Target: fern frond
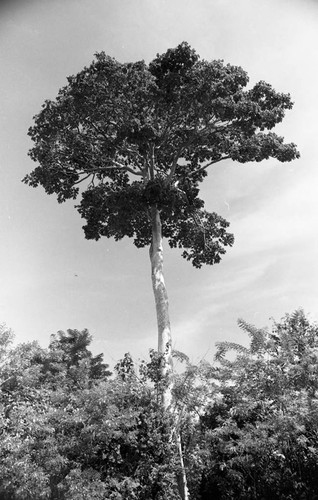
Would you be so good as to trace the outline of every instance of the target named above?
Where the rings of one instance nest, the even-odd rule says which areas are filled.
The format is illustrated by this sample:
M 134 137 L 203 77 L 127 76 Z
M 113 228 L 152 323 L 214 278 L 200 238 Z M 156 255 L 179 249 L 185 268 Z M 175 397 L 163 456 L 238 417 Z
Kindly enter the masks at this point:
M 177 350 L 173 350 L 172 353 L 173 358 L 177 359 L 178 361 L 182 363 L 185 362 L 187 364 L 189 364 L 189 358 L 186 354 L 182 352 Z
M 267 330 L 264 328 L 258 328 L 253 325 L 248 323 L 242 319 L 238 319 L 238 324 L 241 329 L 245 331 L 249 335 L 251 339 L 250 350 L 251 354 L 257 353 L 264 349 L 266 344 Z
M 217 351 L 214 357 L 215 360 L 218 361 L 222 362 L 223 361 L 226 354 L 230 351 L 234 351 L 241 354 L 249 354 L 249 349 L 244 346 L 241 346 L 243 345 L 232 342 L 223 341 L 221 342 L 216 342 Z

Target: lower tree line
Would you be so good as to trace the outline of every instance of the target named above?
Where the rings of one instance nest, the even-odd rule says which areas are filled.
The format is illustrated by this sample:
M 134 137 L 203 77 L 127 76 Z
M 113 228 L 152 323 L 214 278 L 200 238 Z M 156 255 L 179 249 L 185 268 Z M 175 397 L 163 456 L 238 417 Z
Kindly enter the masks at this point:
M 190 499 L 201 500 L 263 500 L 318 500 L 318 326 L 310 321 L 301 309 L 272 324 L 271 329 L 259 329 L 240 320 L 238 325 L 250 338 L 249 347 L 227 342 L 217 343 L 214 364 L 203 361 L 194 366 L 185 354 L 175 351 L 174 356 L 181 367 L 174 376 L 172 409 L 165 411 L 160 403 L 160 394 L 166 382 L 160 375 L 160 356 L 151 350 L 149 359 L 135 363 L 127 353 L 110 372 L 101 355 L 94 356 L 89 349 L 92 339 L 88 331 L 69 330 L 52 336 L 48 349 L 41 348 L 36 341 L 13 346 L 13 333 L 3 324 L 0 329 L 0 499 L 5 500 L 135 500 L 180 500 L 178 481 L 182 472 L 186 474 Z M 176 435 L 180 436 L 184 469 L 181 471 L 180 457 L 176 448 Z

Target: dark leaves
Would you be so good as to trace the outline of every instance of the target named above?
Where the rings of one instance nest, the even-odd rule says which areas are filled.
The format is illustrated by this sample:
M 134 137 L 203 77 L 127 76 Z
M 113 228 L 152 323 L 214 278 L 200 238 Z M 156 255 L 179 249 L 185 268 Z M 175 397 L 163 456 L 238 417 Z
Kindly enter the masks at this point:
M 169 246 L 183 248 L 182 256 L 187 260 L 192 262 L 193 266 L 197 268 L 201 268 L 203 264 L 207 264 L 212 265 L 220 262 L 222 257 L 226 251 L 225 247 L 234 245 L 234 236 L 225 230 L 230 225 L 227 221 L 215 213 L 209 213 L 202 209 L 195 211 L 185 219 L 179 221 L 178 226 L 175 226 L 175 231 L 169 239 Z
M 233 244 L 233 236 L 226 232 L 228 223 L 219 216 L 202 211 L 203 203 L 198 197 L 200 183 L 207 174 L 208 166 L 226 159 L 243 163 L 273 158 L 285 163 L 300 156 L 294 143 L 285 144 L 283 138 L 269 131 L 284 118 L 285 111 L 293 107 L 289 94 L 278 93 L 268 83 L 261 81 L 247 91 L 248 76 L 242 68 L 225 63 L 221 60 L 203 61 L 185 41 L 176 47 L 157 57 L 148 65 L 143 61 L 122 64 L 102 52 L 97 54 L 93 62 L 76 75 L 68 78 L 68 84 L 60 90 L 55 101 L 46 101 L 28 133 L 35 144 L 29 154 L 39 164 L 23 181 L 33 187 L 42 185 L 48 194 L 56 194 L 59 202 L 78 197 L 81 183 L 82 200 L 78 208 L 86 223 L 84 229 L 86 238 L 114 237 L 117 241 L 125 236 L 132 237 L 137 248 L 150 244 L 151 234 L 149 208 L 153 205 L 159 209 L 163 227 L 163 233 L 171 246 L 183 248 L 183 257 L 191 261 L 195 267 L 219 262 L 227 247 Z

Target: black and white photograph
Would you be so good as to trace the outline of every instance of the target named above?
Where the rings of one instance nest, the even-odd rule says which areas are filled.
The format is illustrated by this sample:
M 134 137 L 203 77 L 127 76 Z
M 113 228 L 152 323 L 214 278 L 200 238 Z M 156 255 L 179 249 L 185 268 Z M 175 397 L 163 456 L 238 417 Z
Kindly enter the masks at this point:
M 318 500 L 318 120 L 318 0 L 9 0 L 0 2 L 0 234 L 0 500 Z

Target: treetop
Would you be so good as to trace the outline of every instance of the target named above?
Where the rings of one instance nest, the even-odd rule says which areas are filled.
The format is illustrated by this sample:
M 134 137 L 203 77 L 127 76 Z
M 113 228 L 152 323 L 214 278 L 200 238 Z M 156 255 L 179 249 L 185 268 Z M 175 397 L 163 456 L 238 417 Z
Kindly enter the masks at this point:
M 67 85 L 60 90 L 56 99 L 44 103 L 28 133 L 35 144 L 28 154 L 39 164 L 23 181 L 34 187 L 42 185 L 48 194 L 57 194 L 58 202 L 77 197 L 82 186 L 82 201 L 77 208 L 87 223 L 84 229 L 87 238 L 112 237 L 119 240 L 124 236 L 134 237 L 134 242 L 138 247 L 148 244 L 151 237 L 149 226 L 149 206 L 156 206 L 160 209 L 164 236 L 168 238 L 170 246 L 186 248 L 182 255 L 198 267 L 203 263 L 218 262 L 225 246 L 233 244 L 233 237 L 224 230 L 229 224 L 217 214 L 208 214 L 203 209 L 204 202 L 198 198 L 198 187 L 211 165 L 227 159 L 242 163 L 274 158 L 281 162 L 290 161 L 300 156 L 294 143 L 285 144 L 283 138 L 271 131 L 276 124 L 282 121 L 285 111 L 293 107 L 289 94 L 277 93 L 267 82 L 260 82 L 247 91 L 248 76 L 242 68 L 225 63 L 221 60 L 205 61 L 184 41 L 177 47 L 157 56 L 152 62 L 121 63 L 101 52 L 95 55 L 95 60 L 76 75 L 69 77 Z M 200 251 L 194 249 L 183 229 L 185 224 L 189 233 L 200 235 Z M 206 246 L 208 240 L 215 229 L 219 235 Z

